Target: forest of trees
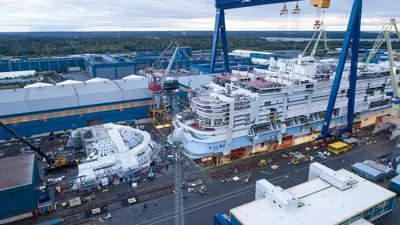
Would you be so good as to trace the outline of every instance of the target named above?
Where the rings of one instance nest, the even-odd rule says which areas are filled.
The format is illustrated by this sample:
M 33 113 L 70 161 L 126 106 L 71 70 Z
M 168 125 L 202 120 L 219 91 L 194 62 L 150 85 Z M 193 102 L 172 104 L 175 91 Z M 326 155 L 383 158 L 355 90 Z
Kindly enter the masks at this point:
M 183 33 L 175 32 L 72 32 L 47 32 L 45 33 L 0 33 L 0 56 L 15 57 L 25 56 L 32 57 L 62 56 L 74 54 L 95 53 L 104 53 L 108 52 L 119 53 L 130 53 L 138 51 L 160 51 L 167 47 L 171 40 L 176 39 L 182 46 L 189 46 L 196 50 L 210 50 L 212 43 L 212 32 Z M 287 50 L 294 49 L 299 50 L 304 49 L 308 41 L 285 41 L 283 37 L 282 40 L 274 41 L 267 41 L 261 37 L 280 37 L 285 36 L 292 37 L 308 38 L 312 36 L 312 32 L 300 32 L 289 34 L 282 34 L 282 32 L 239 32 L 237 31 L 228 33 L 229 45 L 229 50 L 240 49 L 248 49 L 260 51 L 283 50 Z M 329 48 L 332 49 L 341 47 L 342 41 L 329 41 Z M 343 32 L 333 32 L 328 34 L 328 38 L 339 38 L 343 37 Z M 371 48 L 374 42 L 368 41 L 362 41 L 360 48 Z M 363 33 L 362 38 L 368 38 L 372 39 L 376 37 L 377 33 Z M 392 47 L 396 49 L 400 48 L 400 42 L 395 42 Z

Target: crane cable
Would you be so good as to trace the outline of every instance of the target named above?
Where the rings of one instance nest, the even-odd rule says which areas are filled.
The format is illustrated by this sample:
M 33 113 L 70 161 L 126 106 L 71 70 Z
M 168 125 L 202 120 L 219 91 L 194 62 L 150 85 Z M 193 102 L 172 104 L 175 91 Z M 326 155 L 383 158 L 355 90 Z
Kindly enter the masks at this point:
M 288 12 L 287 7 L 285 2 L 283 8 L 280 12 L 280 15 L 283 16 L 284 16 L 284 24 L 282 25 L 280 30 L 283 31 L 284 41 L 286 38 L 287 29 L 288 21 Z
M 297 1 L 296 4 L 295 8 L 294 8 L 292 13 L 295 17 L 294 24 L 294 29 L 292 30 L 299 31 L 300 23 L 300 19 L 301 11 L 299 5 L 299 1 Z

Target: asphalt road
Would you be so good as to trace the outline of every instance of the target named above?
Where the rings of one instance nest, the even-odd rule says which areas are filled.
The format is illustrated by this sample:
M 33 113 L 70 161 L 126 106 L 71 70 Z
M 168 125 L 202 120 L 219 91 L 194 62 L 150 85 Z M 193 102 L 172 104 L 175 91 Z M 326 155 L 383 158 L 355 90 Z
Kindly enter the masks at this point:
M 214 180 L 207 184 L 208 195 L 202 196 L 198 193 L 193 193 L 193 195 L 184 200 L 186 224 L 196 225 L 213 224 L 213 216 L 218 213 L 229 213 L 230 209 L 254 200 L 255 184 L 256 180 L 264 178 L 275 184 L 285 188 L 291 187 L 297 184 L 307 181 L 309 163 L 305 163 L 297 166 L 289 164 L 288 161 L 280 162 L 280 168 L 276 170 L 272 170 L 269 166 L 253 168 L 251 179 L 249 184 L 244 184 L 240 182 L 222 183 L 218 180 Z M 143 203 L 120 209 L 111 213 L 112 218 L 105 220 L 102 224 L 113 225 L 111 224 L 165 225 L 174 224 L 174 196 L 170 195 L 156 201 L 158 203 L 155 207 L 152 202 L 147 202 L 148 208 L 142 213 Z M 319 159 L 313 160 L 321 162 L 331 168 L 336 169 L 339 167 L 350 170 L 350 165 L 358 161 L 369 159 L 373 159 L 383 154 L 391 151 L 395 145 L 395 141 L 389 141 L 376 144 L 355 149 L 344 155 L 338 156 L 330 156 L 326 159 Z M 385 225 L 397 225 L 400 220 L 400 201 L 397 201 L 397 206 L 393 213 L 379 220 L 374 224 Z M 247 174 L 241 174 L 242 177 Z

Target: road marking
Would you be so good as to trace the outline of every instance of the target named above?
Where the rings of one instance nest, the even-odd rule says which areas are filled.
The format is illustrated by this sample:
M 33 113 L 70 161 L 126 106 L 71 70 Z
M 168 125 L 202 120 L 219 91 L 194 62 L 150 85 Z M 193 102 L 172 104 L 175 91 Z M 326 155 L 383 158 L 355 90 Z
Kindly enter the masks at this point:
M 250 185 L 246 187 L 211 199 L 189 206 L 185 208 L 185 214 L 207 207 L 211 205 L 219 203 L 231 198 L 239 196 L 243 194 L 250 193 L 251 191 L 246 189 L 254 188 L 256 185 Z M 140 223 L 137 225 L 146 224 L 151 224 L 151 225 L 166 221 L 174 218 L 174 210 L 166 210 L 162 215 Z M 302 183 L 301 179 L 294 177 L 289 177 L 290 173 L 285 174 L 268 180 L 272 183 L 278 183 L 285 180 L 290 179 L 294 180 L 296 182 Z M 367 149 L 361 148 L 345 154 L 326 159 L 315 160 L 320 161 L 324 163 L 340 159 L 347 156 L 354 154 Z M 299 172 L 305 169 L 309 168 L 309 165 L 302 168 L 291 172 Z M 264 171 L 260 171 L 260 173 L 269 173 Z M 387 142 L 382 142 L 379 144 L 386 143 Z M 158 220 L 154 222 L 154 220 Z
M 261 173 L 271 175 L 273 174 L 271 172 L 261 171 L 259 172 Z
M 214 198 L 186 207 L 185 208 L 185 214 L 195 211 L 226 200 L 229 199 L 251 192 L 251 190 L 249 189 L 255 188 L 255 184 L 253 184 L 246 187 Z M 164 221 L 171 219 L 175 217 L 174 214 L 175 214 L 174 210 L 168 210 L 170 211 L 165 211 L 162 216 L 159 216 L 140 223 L 137 223 L 137 225 L 146 224 L 152 225 L 153 224 L 157 224 Z M 269 180 L 272 183 L 278 183 L 285 180 L 289 179 L 289 174 L 284 174 L 284 175 L 273 178 Z M 164 217 L 169 216 L 166 218 Z M 156 219 L 156 222 L 152 222 L 155 221 Z
M 209 206 L 212 205 L 225 201 L 229 199 L 234 198 L 241 195 L 246 194 L 251 192 L 250 190 L 248 191 L 239 193 L 235 195 L 232 195 L 223 199 L 200 206 L 199 207 L 188 210 L 185 210 L 184 214 L 187 214 Z M 170 216 L 166 218 L 165 218 L 149 224 L 150 225 L 157 224 L 161 222 L 162 222 L 175 218 L 175 216 Z M 144 223 L 140 223 L 136 225 L 139 225 Z M 173 214 L 175 213 L 171 213 L 169 214 Z

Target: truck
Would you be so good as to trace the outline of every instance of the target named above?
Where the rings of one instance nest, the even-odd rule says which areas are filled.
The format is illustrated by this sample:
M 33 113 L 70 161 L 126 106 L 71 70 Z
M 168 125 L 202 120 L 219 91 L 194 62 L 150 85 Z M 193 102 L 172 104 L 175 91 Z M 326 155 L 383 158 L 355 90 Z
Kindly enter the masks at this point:
M 303 163 L 308 161 L 308 158 L 303 154 L 299 153 L 295 153 L 291 159 L 291 163 L 295 165 Z

